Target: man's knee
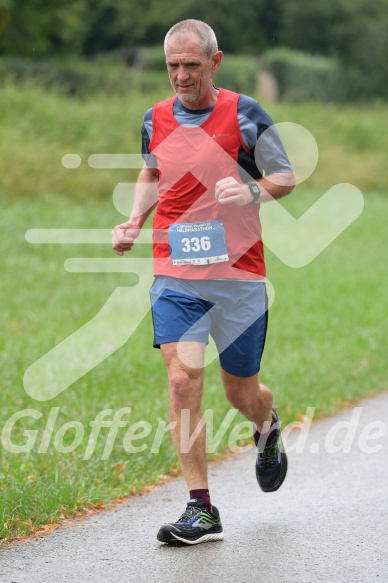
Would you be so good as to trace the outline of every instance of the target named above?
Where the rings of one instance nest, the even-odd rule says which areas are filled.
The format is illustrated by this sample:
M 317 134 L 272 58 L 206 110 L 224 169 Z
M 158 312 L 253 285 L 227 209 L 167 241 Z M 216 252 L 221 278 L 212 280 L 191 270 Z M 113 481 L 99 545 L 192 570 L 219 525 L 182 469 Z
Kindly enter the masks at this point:
M 222 376 L 226 397 L 233 407 L 244 413 L 242 414 L 250 413 L 252 408 L 253 408 L 257 405 L 259 389 L 258 377 L 256 374 L 252 377 L 239 377 L 226 373 L 222 370 Z
M 201 380 L 187 370 L 183 369 L 177 369 L 171 373 L 169 380 L 169 384 L 170 402 L 175 409 L 192 408 L 192 406 L 198 405 L 199 407 L 202 390 L 202 385 Z
M 243 394 L 236 392 L 230 392 L 226 391 L 226 397 L 231 405 L 236 409 L 243 413 L 245 413 L 247 409 L 250 409 L 252 404 L 245 394 Z

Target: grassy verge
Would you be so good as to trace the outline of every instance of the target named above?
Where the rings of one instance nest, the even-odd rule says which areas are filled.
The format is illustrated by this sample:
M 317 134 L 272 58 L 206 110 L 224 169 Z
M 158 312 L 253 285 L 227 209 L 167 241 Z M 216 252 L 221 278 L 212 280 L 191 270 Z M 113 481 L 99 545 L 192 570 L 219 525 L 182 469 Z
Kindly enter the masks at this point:
M 93 504 L 100 505 L 144 487 L 176 467 L 176 457 L 168 434 L 162 440 L 157 454 L 150 451 L 160 422 L 167 420 L 166 380 L 159 352 L 151 348 L 152 328 L 149 313 L 130 340 L 52 401 L 38 402 L 27 395 L 23 386 L 23 374 L 31 364 L 95 316 L 117 286 L 135 286 L 136 280 L 128 273 L 68 273 L 63 266 L 68 257 L 113 257 L 109 245 L 30 245 L 23 235 L 30 228 L 110 228 L 123 219 L 113 206 L 111 195 L 117 182 L 133 180 L 130 172 L 122 170 L 94 170 L 83 163 L 79 169 L 65 170 L 59 162 L 63 153 L 76 152 L 84 159 L 93 152 L 137 152 L 138 118 L 154 97 L 129 96 L 126 102 L 98 97 L 92 102 L 71 101 L 30 88 L 24 93 L 7 87 L 0 95 L 7 114 L 2 121 L 2 167 L 3 181 L 0 246 L 2 258 L 1 279 L 1 390 L 0 429 L 18 411 L 35 410 L 40 417 L 35 419 L 29 414 L 15 422 L 11 435 L 14 445 L 31 444 L 30 451 L 15 453 L 1 446 L 0 469 L 0 538 L 13 538 Z M 276 290 L 276 300 L 270 311 L 270 325 L 261 378 L 273 388 L 285 423 L 295 420 L 310 406 L 316 407 L 316 417 L 333 413 L 346 403 L 386 388 L 385 321 L 386 260 L 382 243 L 386 229 L 388 206 L 385 196 L 376 189 L 377 177 L 361 176 L 363 183 L 356 182 L 360 164 L 374 164 L 386 146 L 365 132 L 375 146 L 373 154 L 360 143 L 352 143 L 348 154 L 355 157 L 357 174 L 338 179 L 329 157 L 331 140 L 319 110 L 313 105 L 304 108 L 307 128 L 321 131 L 322 167 L 316 168 L 322 175 L 320 188 L 310 181 L 289 198 L 285 205 L 298 216 L 334 181 L 351 181 L 365 190 L 366 205 L 362 216 L 311 264 L 302 269 L 290 269 L 267 251 L 268 275 Z M 109 408 L 113 413 L 130 406 L 123 418 L 127 425 L 119 428 L 110 456 L 102 460 L 110 428 L 102 428 L 90 458 L 83 460 L 96 414 Z M 213 409 L 215 432 L 230 409 L 220 386 L 217 363 L 207 366 L 204 409 Z M 127 452 L 125 440 L 126 429 L 143 420 L 152 427 L 148 436 L 133 443 L 147 446 L 141 453 Z M 355 110 L 343 111 L 333 109 L 332 123 L 341 125 L 341 137 L 360 117 Z M 277 108 L 274 117 L 303 123 L 303 108 Z M 237 416 L 221 441 L 215 455 L 227 448 L 230 431 L 243 419 Z M 84 436 L 74 450 L 58 452 L 58 446 L 70 450 L 77 431 L 74 422 L 84 429 Z M 149 248 L 139 245 L 133 256 L 139 258 L 149 256 Z M 51 436 L 46 426 L 50 418 L 54 421 Z
M 138 153 L 140 149 L 140 132 L 143 113 L 155 102 L 171 94 L 156 90 L 142 95 L 130 91 L 126 97 L 110 97 L 97 93 L 88 99 L 69 99 L 59 94 L 46 92 L 37 86 L 16 87 L 6 83 L 0 90 L 0 171 L 2 178 L 2 192 L 13 199 L 26 197 L 59 196 L 83 201 L 87 198 L 104 200 L 117 182 L 134 180 L 136 172 L 122 169 L 98 170 L 90 168 L 87 163 L 88 156 L 94 153 Z M 336 182 L 351 182 L 363 190 L 376 191 L 388 182 L 388 166 L 385 161 L 388 148 L 388 124 L 387 105 L 359 108 L 311 103 L 295 105 L 281 104 L 268 106 L 268 110 L 276 122 L 291 122 L 303 125 L 313 134 L 319 149 L 319 159 L 317 167 L 305 186 L 311 188 L 328 189 Z M 62 167 L 61 160 L 66 153 L 77 153 L 82 159 L 81 167 L 71 170 Z

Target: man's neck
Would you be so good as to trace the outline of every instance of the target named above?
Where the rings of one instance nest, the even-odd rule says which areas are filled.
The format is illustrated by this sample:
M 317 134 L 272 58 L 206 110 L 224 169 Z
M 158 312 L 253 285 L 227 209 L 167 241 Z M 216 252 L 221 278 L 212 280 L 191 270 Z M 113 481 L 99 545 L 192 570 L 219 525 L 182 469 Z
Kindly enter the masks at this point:
M 204 95 L 201 99 L 196 102 L 192 103 L 187 103 L 183 101 L 182 97 L 179 98 L 183 106 L 188 109 L 195 110 L 201 110 L 216 106 L 219 95 L 219 90 L 212 86 L 212 87 L 208 94 Z

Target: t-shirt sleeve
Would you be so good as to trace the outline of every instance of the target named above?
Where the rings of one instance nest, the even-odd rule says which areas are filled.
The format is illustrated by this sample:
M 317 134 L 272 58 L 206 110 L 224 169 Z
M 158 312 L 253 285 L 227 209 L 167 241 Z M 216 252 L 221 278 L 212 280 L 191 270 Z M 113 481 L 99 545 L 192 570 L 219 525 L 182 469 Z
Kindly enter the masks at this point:
M 149 146 L 151 140 L 152 134 L 152 114 L 153 108 L 149 108 L 144 116 L 143 121 L 141 132 L 142 136 L 142 146 L 141 153 L 146 165 L 150 167 L 157 168 L 157 161 L 155 156 L 150 153 Z
M 254 157 L 257 167 L 262 175 L 269 175 L 275 173 L 292 172 L 293 170 L 276 127 L 271 118 L 260 104 L 253 99 L 245 95 L 241 95 L 238 104 L 238 119 L 241 132 L 244 143 Z

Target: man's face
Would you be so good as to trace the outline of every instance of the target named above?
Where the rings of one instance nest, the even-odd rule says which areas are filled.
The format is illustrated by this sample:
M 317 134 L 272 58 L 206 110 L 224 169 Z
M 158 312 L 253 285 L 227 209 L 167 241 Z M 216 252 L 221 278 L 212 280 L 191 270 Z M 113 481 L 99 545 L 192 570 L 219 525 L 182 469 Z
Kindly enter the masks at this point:
M 167 68 L 171 84 L 175 92 L 184 105 L 189 107 L 195 105 L 200 105 L 207 95 L 211 93 L 213 85 L 213 77 L 220 64 L 222 55 L 220 51 L 216 53 L 209 59 L 203 51 L 201 45 L 201 40 L 195 35 L 188 35 L 183 38 L 177 35 L 173 35 L 168 41 L 166 53 L 166 60 Z

